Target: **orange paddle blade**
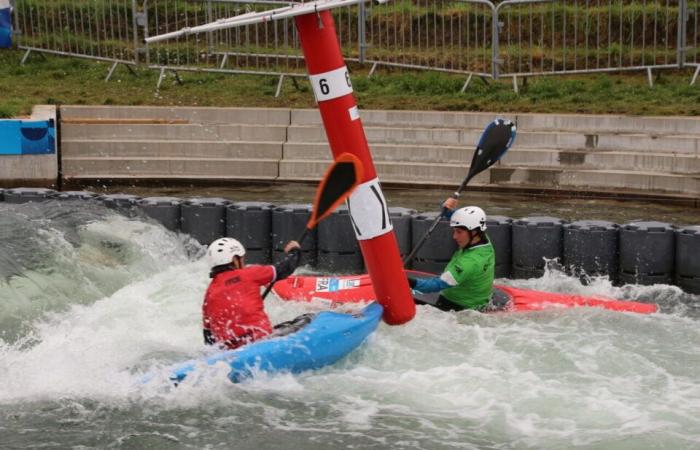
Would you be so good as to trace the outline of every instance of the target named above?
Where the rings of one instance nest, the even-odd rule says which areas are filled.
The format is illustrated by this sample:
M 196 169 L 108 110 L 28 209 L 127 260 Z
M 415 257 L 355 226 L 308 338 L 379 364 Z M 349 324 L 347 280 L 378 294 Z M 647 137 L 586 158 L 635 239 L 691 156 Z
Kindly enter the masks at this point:
M 318 187 L 315 198 L 311 215 L 307 224 L 307 228 L 311 229 L 328 216 L 343 202 L 350 196 L 355 188 L 362 182 L 363 174 L 363 167 L 361 161 L 356 156 L 349 153 L 341 153 L 327 170 Z

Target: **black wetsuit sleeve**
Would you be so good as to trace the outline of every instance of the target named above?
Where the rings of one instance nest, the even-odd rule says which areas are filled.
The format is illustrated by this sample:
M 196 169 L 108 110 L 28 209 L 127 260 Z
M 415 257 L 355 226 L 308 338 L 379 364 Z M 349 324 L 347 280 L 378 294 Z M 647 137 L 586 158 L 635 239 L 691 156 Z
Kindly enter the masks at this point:
M 285 258 L 274 265 L 276 274 L 275 282 L 281 280 L 292 274 L 299 264 L 301 257 L 301 251 L 295 248 L 288 253 Z

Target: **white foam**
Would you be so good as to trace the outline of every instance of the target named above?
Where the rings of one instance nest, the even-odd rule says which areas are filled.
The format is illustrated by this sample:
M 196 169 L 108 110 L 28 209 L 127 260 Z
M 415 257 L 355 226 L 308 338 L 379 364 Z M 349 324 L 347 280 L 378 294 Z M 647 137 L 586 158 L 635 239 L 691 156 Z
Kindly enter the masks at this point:
M 174 389 L 167 381 L 139 384 L 142 375 L 203 354 L 200 304 L 209 279 L 205 262 L 189 260 L 183 242 L 169 234 L 156 238 L 175 249 L 153 244 L 153 231 L 128 221 L 88 226 L 84 245 L 104 239 L 133 239 L 137 257 L 123 260 L 132 280 L 97 301 L 76 304 L 31 321 L 32 332 L 16 342 L 0 342 L 0 404 L 7 407 L 45 402 L 78 402 L 84 398 L 121 410 L 137 403 L 149 416 L 183 411 L 217 417 L 215 426 L 257 426 L 286 433 L 296 431 L 392 446 L 454 447 L 567 448 L 573 445 L 606 448 L 620 446 L 680 448 L 700 440 L 700 333 L 697 320 L 677 314 L 638 315 L 593 309 L 562 310 L 515 314 L 486 315 L 474 312 L 446 313 L 423 305 L 414 320 L 401 327 L 382 325 L 364 346 L 334 366 L 299 375 L 263 376 L 235 386 L 226 379 L 227 367 L 218 367 Z M 673 299 L 681 293 L 669 286 L 616 288 L 603 279 L 584 286 L 576 279 L 551 271 L 541 279 L 508 282 L 519 286 L 589 295 L 616 296 L 623 293 L 639 297 L 653 295 Z M 320 303 L 287 303 L 270 296 L 265 305 L 274 323 L 327 306 Z M 66 247 L 65 265 L 88 257 Z M 197 436 L 207 428 L 186 426 L 188 435 Z M 107 256 L 101 266 L 107 274 L 112 264 Z

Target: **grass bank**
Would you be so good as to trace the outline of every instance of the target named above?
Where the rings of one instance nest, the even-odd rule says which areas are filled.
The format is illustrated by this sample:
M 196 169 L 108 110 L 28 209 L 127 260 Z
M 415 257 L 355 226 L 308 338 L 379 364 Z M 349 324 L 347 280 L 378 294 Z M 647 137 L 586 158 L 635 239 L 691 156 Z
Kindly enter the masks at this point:
M 474 78 L 465 93 L 459 93 L 465 79 L 459 76 L 429 72 L 388 72 L 382 69 L 371 78 L 367 78 L 367 68 L 354 68 L 352 76 L 355 92 L 360 107 L 364 109 L 392 109 L 474 111 L 654 115 L 700 115 L 700 83 L 689 87 L 692 70 L 658 72 L 654 88 L 648 88 L 646 74 L 598 74 L 583 76 L 530 78 L 516 95 L 509 80 L 486 83 Z M 0 50 L 0 118 L 28 114 L 34 104 L 59 104 L 279 107 L 310 108 L 315 107 L 312 93 L 306 81 L 299 81 L 298 86 L 286 79 L 282 95 L 274 98 L 278 79 L 273 77 L 235 75 L 182 73 L 183 84 L 179 86 L 170 75 L 158 92 L 156 88 L 158 72 L 140 69 L 135 76 L 121 66 L 108 83 L 104 81 L 110 65 L 93 61 L 70 58 L 33 55 L 25 65 L 20 65 L 21 52 Z

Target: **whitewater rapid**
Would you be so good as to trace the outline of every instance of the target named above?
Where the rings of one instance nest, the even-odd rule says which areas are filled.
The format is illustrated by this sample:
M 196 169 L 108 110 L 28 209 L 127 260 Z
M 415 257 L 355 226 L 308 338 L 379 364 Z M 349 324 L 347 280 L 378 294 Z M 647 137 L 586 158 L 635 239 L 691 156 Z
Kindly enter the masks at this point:
M 143 217 L 125 217 L 96 204 L 54 202 L 42 205 L 0 205 L 0 440 L 2 448 L 26 448 L 35 444 L 50 448 L 331 448 L 519 448 L 556 449 L 575 447 L 588 449 L 697 448 L 700 437 L 700 328 L 696 313 L 699 299 L 671 286 L 615 286 L 600 278 L 586 285 L 555 270 L 534 280 L 498 280 L 504 284 L 547 290 L 657 301 L 663 311 L 649 316 L 592 309 L 561 310 L 516 314 L 447 313 L 423 306 L 408 325 L 395 327 L 384 325 L 356 352 L 332 367 L 299 375 L 263 376 L 235 386 L 220 372 L 174 388 L 166 383 L 141 383 L 144 375 L 203 354 L 200 311 L 202 296 L 209 280 L 202 247 L 184 235 L 171 232 Z M 271 296 L 265 305 L 274 323 L 326 307 L 325 303 L 286 303 Z

